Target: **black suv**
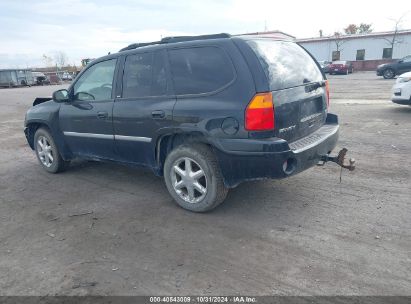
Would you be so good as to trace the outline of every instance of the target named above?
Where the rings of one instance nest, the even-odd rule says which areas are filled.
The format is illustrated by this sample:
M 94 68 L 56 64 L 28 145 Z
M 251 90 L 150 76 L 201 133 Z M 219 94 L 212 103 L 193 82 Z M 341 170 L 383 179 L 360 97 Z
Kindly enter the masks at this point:
M 395 62 L 379 65 L 377 68 L 377 76 L 382 76 L 386 79 L 391 79 L 398 75 L 411 71 L 411 55 L 403 58 L 399 60 L 393 61 Z
M 41 165 L 48 172 L 54 173 L 64 170 L 73 158 L 113 161 L 147 167 L 163 178 L 171 195 L 182 208 L 198 212 L 210 210 L 225 200 L 228 189 L 244 181 L 268 178 L 284 178 L 314 166 L 336 146 L 339 128 L 337 116 L 328 112 L 329 99 L 328 84 L 317 62 L 305 49 L 291 41 L 244 36 L 230 36 L 226 34 L 167 38 L 154 43 L 131 45 L 117 53 L 94 60 L 79 74 L 68 89 L 56 91 L 52 98 L 38 98 L 26 114 L 25 133 L 30 147 L 35 151 Z

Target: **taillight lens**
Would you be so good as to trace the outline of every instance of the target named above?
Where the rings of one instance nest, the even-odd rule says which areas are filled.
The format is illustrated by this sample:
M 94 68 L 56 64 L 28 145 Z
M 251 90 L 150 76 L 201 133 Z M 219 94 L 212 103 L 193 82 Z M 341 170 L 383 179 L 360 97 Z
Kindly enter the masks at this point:
M 327 102 L 327 109 L 329 108 L 330 102 L 330 95 L 329 86 L 329 82 L 327 79 L 325 82 L 326 86 Z
M 247 107 L 245 114 L 245 129 L 248 131 L 264 131 L 273 130 L 275 126 L 274 109 L 273 98 L 271 92 L 265 93 L 256 94 L 250 102 Z

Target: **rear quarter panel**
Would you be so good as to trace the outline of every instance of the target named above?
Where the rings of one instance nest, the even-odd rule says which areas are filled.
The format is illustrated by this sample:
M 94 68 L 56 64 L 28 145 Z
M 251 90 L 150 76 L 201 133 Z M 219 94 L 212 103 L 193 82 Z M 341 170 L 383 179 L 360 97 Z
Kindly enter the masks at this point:
M 211 93 L 187 95 L 177 95 L 177 100 L 173 112 L 173 119 L 176 124 L 177 133 L 181 133 L 200 131 L 210 142 L 214 142 L 214 138 L 247 138 L 248 134 L 244 129 L 244 112 L 246 107 L 256 92 L 254 81 L 249 69 L 242 55 L 231 40 L 227 40 L 215 45 L 215 46 L 223 49 L 231 60 L 235 71 L 235 79 L 229 86 L 215 92 Z M 238 121 L 239 129 L 235 135 L 229 135 L 223 132 L 221 127 L 223 122 L 227 118 L 233 118 Z M 205 45 L 200 42 L 186 47 Z M 209 43 L 204 46 L 210 46 Z

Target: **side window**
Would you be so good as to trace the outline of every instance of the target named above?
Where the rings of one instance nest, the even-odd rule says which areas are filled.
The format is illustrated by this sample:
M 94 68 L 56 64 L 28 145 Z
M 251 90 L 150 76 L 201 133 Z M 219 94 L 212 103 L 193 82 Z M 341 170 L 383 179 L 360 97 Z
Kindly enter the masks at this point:
M 130 55 L 126 58 L 123 77 L 123 98 L 143 97 L 154 96 L 164 96 L 167 92 L 167 78 L 164 59 L 161 53 L 141 53 L 143 54 Z
M 411 63 L 411 56 L 408 56 L 403 58 L 403 62 L 409 63 L 410 61 Z
M 74 86 L 74 98 L 77 100 L 97 101 L 108 100 L 112 98 L 112 93 L 114 73 L 117 59 L 112 59 L 110 60 L 104 61 L 96 64 L 87 69 L 83 75 L 77 81 Z
M 332 61 L 336 61 L 340 60 L 340 51 L 333 51 L 332 54 Z
M 392 48 L 383 48 L 383 54 L 382 58 L 385 59 L 392 59 Z
M 365 49 L 359 49 L 358 51 L 357 49 L 356 59 L 357 61 L 362 60 L 366 59 L 365 58 Z
M 206 93 L 218 90 L 232 81 L 235 76 L 233 69 L 232 64 L 224 51 L 216 47 L 194 47 L 192 48 L 186 48 L 169 50 L 170 64 L 174 82 L 175 92 L 177 95 Z

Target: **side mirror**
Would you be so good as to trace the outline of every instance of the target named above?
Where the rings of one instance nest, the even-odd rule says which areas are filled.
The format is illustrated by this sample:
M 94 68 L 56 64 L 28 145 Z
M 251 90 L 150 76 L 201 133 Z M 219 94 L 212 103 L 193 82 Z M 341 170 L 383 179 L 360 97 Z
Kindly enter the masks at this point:
M 53 93 L 52 98 L 55 102 L 68 102 L 69 100 L 69 94 L 67 90 L 65 89 L 60 89 L 62 90 L 58 90 Z
M 398 63 L 403 63 L 405 61 L 401 59 L 401 60 L 398 61 Z

